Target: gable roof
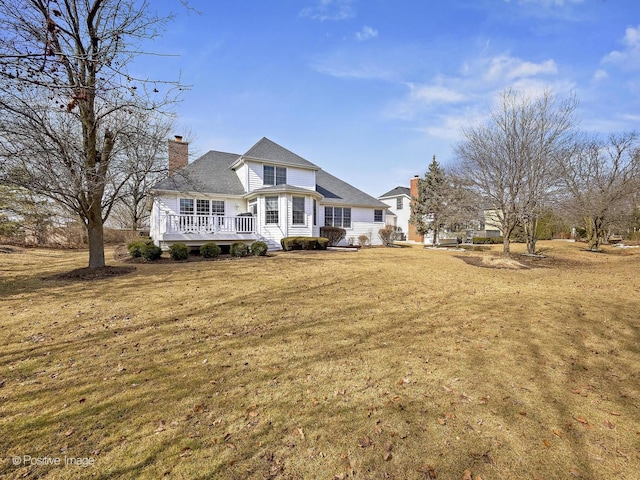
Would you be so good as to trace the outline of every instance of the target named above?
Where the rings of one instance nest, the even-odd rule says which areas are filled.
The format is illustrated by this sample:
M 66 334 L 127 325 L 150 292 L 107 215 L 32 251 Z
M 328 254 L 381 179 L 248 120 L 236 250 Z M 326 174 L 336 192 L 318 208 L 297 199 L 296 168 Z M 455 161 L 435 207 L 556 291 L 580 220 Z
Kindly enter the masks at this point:
M 210 151 L 205 154 L 167 178 L 152 187 L 156 190 L 200 192 L 230 195 L 244 195 L 245 191 L 236 173 L 230 168 L 239 158 L 238 154 L 215 151 Z
M 238 159 L 238 163 L 242 161 L 242 158 L 249 158 L 257 160 L 263 160 L 268 162 L 305 168 L 315 169 L 319 169 L 319 167 L 300 156 L 292 152 L 270 140 L 264 137 Z
M 410 188 L 401 186 L 398 186 L 386 193 L 378 197 L 379 198 L 394 197 L 405 195 L 410 197 L 411 196 L 410 192 Z

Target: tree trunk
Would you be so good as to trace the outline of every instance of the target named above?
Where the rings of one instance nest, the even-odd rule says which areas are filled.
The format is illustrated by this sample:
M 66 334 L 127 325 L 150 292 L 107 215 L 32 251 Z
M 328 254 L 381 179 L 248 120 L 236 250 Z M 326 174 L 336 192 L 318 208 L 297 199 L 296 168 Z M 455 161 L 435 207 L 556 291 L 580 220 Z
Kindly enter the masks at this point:
M 527 249 L 528 253 L 533 255 L 536 251 L 537 234 L 538 218 L 533 218 L 526 221 L 524 225 L 527 244 Z
M 104 239 L 103 222 L 100 209 L 98 204 L 98 208 L 92 208 L 87 217 L 87 230 L 89 249 L 89 269 L 105 268 Z
M 502 256 L 505 258 L 510 258 L 510 240 L 509 235 L 504 234 L 503 239 L 503 249 Z

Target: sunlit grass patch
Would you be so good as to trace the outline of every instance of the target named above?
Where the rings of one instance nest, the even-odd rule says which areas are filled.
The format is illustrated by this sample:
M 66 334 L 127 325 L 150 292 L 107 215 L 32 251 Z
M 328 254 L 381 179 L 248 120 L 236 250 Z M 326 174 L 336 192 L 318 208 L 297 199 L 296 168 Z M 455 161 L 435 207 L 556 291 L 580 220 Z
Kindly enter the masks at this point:
M 370 248 L 356 252 L 287 252 L 268 257 L 214 262 L 137 264 L 135 272 L 121 277 L 80 282 L 43 279 L 85 265 L 86 253 L 29 250 L 20 254 L 0 255 L 3 326 L 0 335 L 0 446 L 5 453 L 0 469 L 4 476 L 42 475 L 54 478 L 112 477 L 255 478 L 427 478 L 431 470 L 440 478 L 461 478 L 465 468 L 484 478 L 635 478 L 640 436 L 638 432 L 638 257 L 611 249 L 602 254 L 585 253 L 578 244 L 547 242 L 547 258 L 529 261 L 527 270 L 479 268 L 456 257 L 499 257 L 499 248 L 481 252 L 432 251 L 417 247 L 400 249 Z M 12 456 L 93 458 L 93 466 L 12 465 Z

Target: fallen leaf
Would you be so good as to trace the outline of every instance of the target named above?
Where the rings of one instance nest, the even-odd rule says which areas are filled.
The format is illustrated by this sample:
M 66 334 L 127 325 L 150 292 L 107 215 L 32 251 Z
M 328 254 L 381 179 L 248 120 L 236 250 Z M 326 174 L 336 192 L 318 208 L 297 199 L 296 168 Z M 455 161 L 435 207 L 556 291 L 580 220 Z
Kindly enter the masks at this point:
M 577 467 L 578 466 L 572 466 L 569 472 L 571 476 L 578 478 L 582 477 L 581 476 L 581 475 Z
M 441 417 L 440 417 L 437 419 L 439 424 L 441 425 L 445 425 L 446 423 L 446 419 Z
M 587 425 L 590 423 L 585 419 L 581 417 L 573 417 L 575 420 L 582 424 Z
M 603 423 L 604 423 L 604 426 L 610 429 L 614 429 L 615 427 L 615 425 L 611 422 L 609 420 L 605 419 Z
M 612 414 L 610 415 L 617 416 L 621 416 L 621 413 L 617 412 L 612 412 L 614 411 L 608 413 Z
M 358 445 L 362 448 L 367 448 L 373 446 L 374 444 L 370 437 L 364 437 L 358 441 Z
M 189 456 L 191 452 L 191 448 L 190 447 L 184 447 L 179 456 L 183 458 Z
M 383 456 L 384 460 L 384 461 L 388 461 L 392 459 L 392 454 L 389 452 L 385 452 L 384 457 Z
M 552 433 L 561 439 L 562 435 L 560 431 L 556 429 L 552 429 Z
M 302 428 L 298 428 L 296 429 L 298 434 L 300 435 L 303 440 L 305 439 L 305 435 Z
M 473 480 L 472 478 L 471 471 L 468 469 L 464 471 L 463 474 L 462 480 Z
M 204 404 L 196 404 L 194 407 L 194 412 L 197 413 L 203 413 L 205 408 L 204 409 Z
M 75 431 L 73 428 L 70 428 L 63 434 L 68 437 L 68 436 L 72 435 Z
M 254 410 L 252 411 L 250 411 L 249 414 L 250 417 L 254 417 L 258 416 L 258 412 Z
M 544 438 L 543 443 L 545 446 L 545 447 L 549 448 L 550 447 L 550 443 L 546 438 L 545 440 Z

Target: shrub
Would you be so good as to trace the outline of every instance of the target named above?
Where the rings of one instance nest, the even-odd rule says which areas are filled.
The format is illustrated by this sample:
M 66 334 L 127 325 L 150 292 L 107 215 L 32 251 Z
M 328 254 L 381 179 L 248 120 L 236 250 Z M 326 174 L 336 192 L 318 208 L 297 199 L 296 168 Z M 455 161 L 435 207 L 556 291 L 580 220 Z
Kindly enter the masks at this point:
M 383 244 L 387 246 L 392 245 L 394 241 L 401 237 L 402 229 L 399 227 L 391 225 L 386 225 L 385 227 L 379 230 L 378 234 Z
M 363 234 L 358 236 L 358 241 L 360 246 L 366 246 L 370 245 L 371 242 L 370 241 L 369 235 Z
M 286 237 L 281 240 L 281 245 L 284 251 L 299 250 L 325 250 L 329 244 L 329 240 L 327 238 L 319 237 Z
M 472 243 L 475 244 L 499 244 L 503 243 L 503 237 L 472 237 Z
M 324 226 L 320 228 L 320 233 L 321 237 L 329 239 L 329 245 L 334 246 L 338 245 L 346 236 L 346 230 L 342 228 L 338 227 L 328 226 Z
M 260 241 L 253 242 L 250 248 L 251 254 L 255 256 L 265 256 L 267 253 L 268 249 L 268 245 L 264 242 Z
M 186 260 L 189 254 L 189 248 L 185 244 L 177 243 L 170 246 L 169 250 L 170 258 L 175 261 Z
M 162 254 L 162 249 L 154 244 L 153 243 L 149 244 L 146 244 L 142 250 L 142 254 L 141 255 L 144 260 L 149 261 L 156 261 L 160 259 Z
M 130 256 L 133 258 L 139 258 L 143 256 L 143 251 L 148 245 L 153 245 L 153 241 L 150 239 L 139 239 L 128 244 L 127 248 Z
M 230 250 L 230 252 L 231 256 L 236 257 L 245 257 L 247 256 L 249 252 L 249 248 L 245 243 L 239 242 L 235 242 L 231 245 Z
M 221 248 L 216 244 L 212 242 L 204 244 L 200 247 L 200 253 L 203 258 L 215 258 L 219 256 L 221 252 Z

